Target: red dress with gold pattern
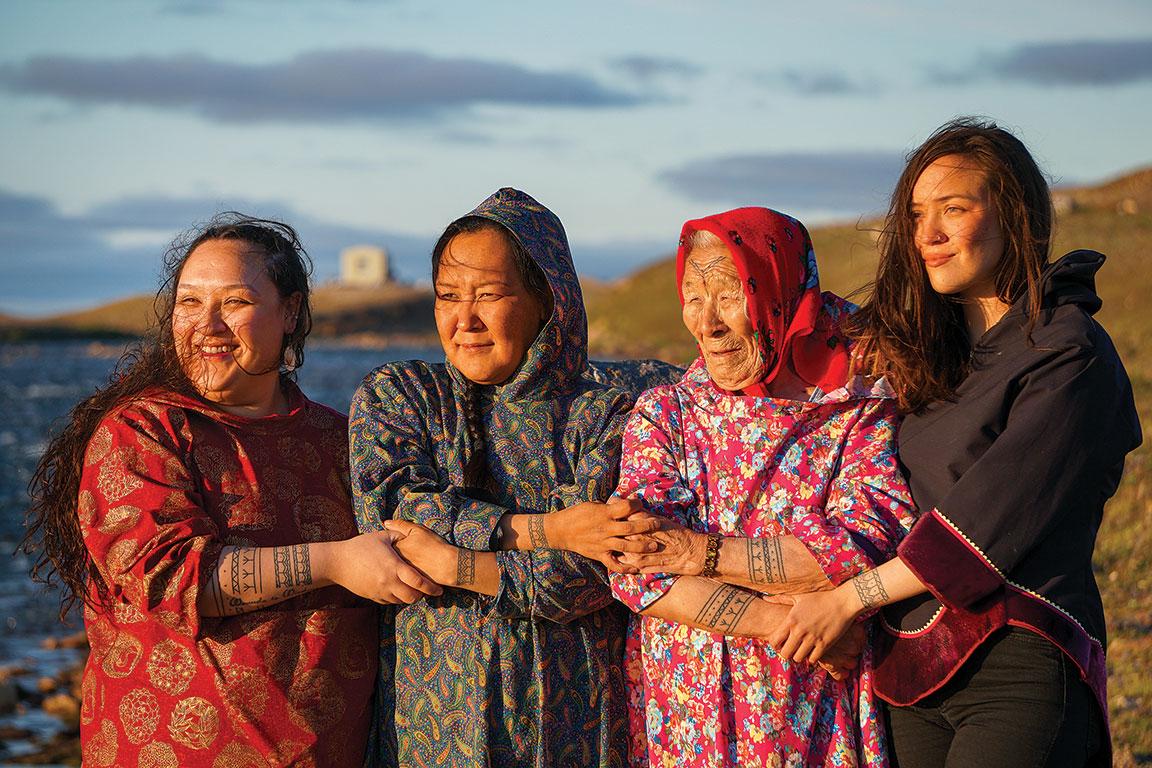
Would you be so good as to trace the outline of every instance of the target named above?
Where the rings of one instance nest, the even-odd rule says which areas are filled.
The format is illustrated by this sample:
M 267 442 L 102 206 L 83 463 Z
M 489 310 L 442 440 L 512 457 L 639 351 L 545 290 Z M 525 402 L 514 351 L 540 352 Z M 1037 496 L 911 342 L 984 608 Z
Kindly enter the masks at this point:
M 85 766 L 347 766 L 361 763 L 370 723 L 370 698 L 378 662 L 376 607 L 337 587 L 323 588 L 247 614 L 220 618 L 200 617 L 196 605 L 225 545 L 268 546 L 343 539 L 357 534 L 350 503 L 345 417 L 307 399 L 291 385 L 289 413 L 254 419 L 228 415 L 190 397 L 154 391 L 106 415 L 88 444 L 77 511 L 85 543 L 110 592 L 110 605 L 84 611 L 91 651 L 84 674 L 81 719 L 83 757 Z

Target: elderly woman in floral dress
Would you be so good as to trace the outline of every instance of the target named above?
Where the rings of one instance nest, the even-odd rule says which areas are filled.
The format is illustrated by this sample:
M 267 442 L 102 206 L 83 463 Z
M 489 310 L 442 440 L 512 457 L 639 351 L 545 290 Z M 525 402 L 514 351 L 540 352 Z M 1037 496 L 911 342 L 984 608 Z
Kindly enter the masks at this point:
M 870 657 L 866 649 L 858 667 L 849 672 L 860 649 L 845 641 L 816 665 L 781 659 L 764 638 L 788 611 L 768 595 L 833 586 L 890 557 L 913 520 L 913 508 L 894 456 L 895 408 L 875 384 L 849 374 L 850 357 L 836 328 L 849 305 L 819 289 L 814 255 L 807 232 L 797 220 L 764 208 L 745 208 L 685 223 L 676 261 L 684 323 L 698 341 L 701 355 L 678 384 L 654 388 L 641 397 L 625 431 L 619 496 L 639 498 L 648 511 L 665 519 L 660 552 L 624 556 L 641 574 L 613 574 L 614 593 L 635 611 L 625 648 L 632 766 L 887 765 L 883 727 L 869 689 Z

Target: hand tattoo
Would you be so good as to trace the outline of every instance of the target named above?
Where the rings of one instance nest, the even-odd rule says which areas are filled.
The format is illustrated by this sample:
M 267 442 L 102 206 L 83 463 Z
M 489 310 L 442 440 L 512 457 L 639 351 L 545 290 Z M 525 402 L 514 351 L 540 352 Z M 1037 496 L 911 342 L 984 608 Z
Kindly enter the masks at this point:
M 774 537 L 767 539 L 748 539 L 748 567 L 750 580 L 754 583 L 785 583 L 787 579 L 784 567 L 784 559 L 782 547 L 779 537 Z
M 466 586 L 474 584 L 475 580 L 475 553 L 472 549 L 458 548 L 457 576 L 457 586 Z
M 751 593 L 729 585 L 723 585 L 716 589 L 705 603 L 696 618 L 696 624 L 727 634 L 735 630 L 740 620 L 751 604 L 754 597 Z
M 884 605 L 889 601 L 889 596 L 885 589 L 879 576 L 873 571 L 868 571 L 857 576 L 853 580 L 853 584 L 865 610 L 867 610 Z
M 545 531 L 543 514 L 533 514 L 529 516 L 528 524 L 529 538 L 532 548 L 549 548 L 550 546 Z

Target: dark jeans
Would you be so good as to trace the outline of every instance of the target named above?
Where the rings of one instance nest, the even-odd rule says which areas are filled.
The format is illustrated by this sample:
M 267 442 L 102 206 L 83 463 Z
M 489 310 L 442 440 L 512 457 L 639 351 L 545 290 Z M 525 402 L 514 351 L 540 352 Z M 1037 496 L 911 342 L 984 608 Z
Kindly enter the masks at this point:
M 1023 629 L 1006 628 L 986 641 L 943 688 L 910 707 L 888 707 L 894 761 L 901 768 L 986 768 L 1048 768 L 1085 766 L 1100 748 L 1102 733 L 1100 712 L 1091 689 L 1080 678 L 1075 666 L 1062 651 L 1041 636 Z

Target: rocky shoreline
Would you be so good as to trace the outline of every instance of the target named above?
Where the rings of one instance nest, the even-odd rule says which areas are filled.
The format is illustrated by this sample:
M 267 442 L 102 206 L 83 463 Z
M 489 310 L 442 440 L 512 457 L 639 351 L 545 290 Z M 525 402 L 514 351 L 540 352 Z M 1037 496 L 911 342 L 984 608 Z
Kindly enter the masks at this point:
M 82 674 L 88 650 L 87 634 L 81 631 L 68 636 L 47 638 L 39 645 L 44 651 L 65 654 L 71 659 L 54 674 L 45 674 L 35 661 L 28 660 L 0 665 L 0 765 L 81 765 L 79 731 Z

